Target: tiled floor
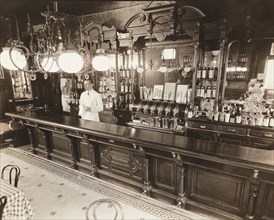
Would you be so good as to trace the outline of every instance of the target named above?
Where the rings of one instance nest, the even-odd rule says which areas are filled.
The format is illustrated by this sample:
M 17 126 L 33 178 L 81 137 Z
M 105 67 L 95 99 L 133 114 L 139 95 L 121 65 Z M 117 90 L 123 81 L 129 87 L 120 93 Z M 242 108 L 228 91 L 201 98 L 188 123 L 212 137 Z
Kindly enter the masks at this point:
M 82 219 L 86 219 L 86 211 L 91 204 L 94 203 L 89 210 L 89 219 L 114 219 L 115 214 L 117 214 L 117 219 L 142 219 L 146 220 L 167 219 L 202 219 L 202 217 L 166 204 L 159 202 L 136 193 L 133 193 L 97 179 L 85 176 L 76 171 L 70 171 L 66 168 L 51 162 L 47 163 L 43 160 L 31 154 L 15 149 L 7 149 L 1 150 L 1 167 L 7 164 L 17 164 L 21 169 L 21 174 L 18 187 L 24 192 L 31 203 L 35 211 L 35 219 L 57 219 L 55 220 L 68 219 L 74 220 Z M 104 202 L 102 199 L 111 200 Z

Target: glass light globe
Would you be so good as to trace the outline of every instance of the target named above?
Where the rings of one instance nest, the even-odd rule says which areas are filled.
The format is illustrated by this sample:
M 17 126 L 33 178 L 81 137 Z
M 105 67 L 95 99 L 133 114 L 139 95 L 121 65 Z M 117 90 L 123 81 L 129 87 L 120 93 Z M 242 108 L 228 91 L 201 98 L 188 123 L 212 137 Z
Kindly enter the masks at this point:
M 95 70 L 100 71 L 106 71 L 111 68 L 111 63 L 110 59 L 106 56 L 102 54 L 95 56 L 92 60 L 92 65 Z
M 81 55 L 76 51 L 63 51 L 58 58 L 57 63 L 61 70 L 68 73 L 77 73 L 81 71 L 84 65 L 84 61 Z
M 54 72 L 58 72 L 60 69 L 56 61 L 53 57 L 44 57 L 41 62 L 41 65 L 44 71 L 54 73 Z
M 10 48 L 8 47 L 4 47 L 3 50 L 0 55 L 0 61 L 2 66 L 7 69 L 12 70 L 18 70 L 17 65 L 20 69 L 24 69 L 26 67 L 27 63 L 26 57 L 24 55 L 22 51 L 16 48 L 13 48 L 10 55 Z M 16 66 L 12 63 L 14 62 L 16 65 Z
M 157 70 L 162 73 L 168 72 L 166 71 L 168 70 L 167 66 L 161 65 L 163 66 L 159 66 L 161 67 Z

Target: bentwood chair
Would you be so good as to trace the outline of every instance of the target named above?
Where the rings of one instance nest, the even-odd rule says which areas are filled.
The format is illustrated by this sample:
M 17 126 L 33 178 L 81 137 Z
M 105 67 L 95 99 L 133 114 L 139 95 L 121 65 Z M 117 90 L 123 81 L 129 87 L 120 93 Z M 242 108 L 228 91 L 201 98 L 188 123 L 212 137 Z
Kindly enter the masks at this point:
M 107 208 L 111 209 L 107 212 L 105 212 L 109 214 L 108 218 L 109 216 L 110 218 L 112 214 L 113 220 L 124 220 L 124 216 L 121 204 L 114 200 L 110 199 L 100 199 L 91 203 L 87 209 L 86 210 L 86 220 L 102 220 L 106 218 L 98 218 L 99 215 L 100 217 L 100 213 L 97 212 L 100 211 L 100 206 L 107 206 Z
M 8 174 L 9 179 L 9 183 L 13 185 L 15 186 L 13 187 L 17 187 L 20 175 L 20 168 L 18 166 L 14 165 L 7 165 L 4 167 L 3 168 L 1 172 L 1 179 L 5 180 L 5 171 L 9 171 L 9 176 Z
M 7 202 L 7 198 L 8 197 L 4 196 L 0 198 L 0 220 L 2 220 L 3 211 Z

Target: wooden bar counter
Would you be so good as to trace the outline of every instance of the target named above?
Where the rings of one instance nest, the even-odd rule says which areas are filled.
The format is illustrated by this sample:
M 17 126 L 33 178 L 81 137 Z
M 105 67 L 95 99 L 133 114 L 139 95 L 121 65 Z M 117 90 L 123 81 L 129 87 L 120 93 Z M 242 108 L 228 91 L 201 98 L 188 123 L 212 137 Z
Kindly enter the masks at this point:
M 126 187 L 157 199 L 191 210 L 197 210 L 224 219 L 273 219 L 274 207 L 274 167 L 273 162 L 274 154 L 272 150 L 256 149 L 229 144 L 225 144 L 202 140 L 198 140 L 182 136 L 139 129 L 104 123 L 88 121 L 72 117 L 64 116 L 41 111 L 18 113 L 5 113 L 11 118 L 25 125 L 28 130 L 33 153 L 90 174 L 97 177 Z

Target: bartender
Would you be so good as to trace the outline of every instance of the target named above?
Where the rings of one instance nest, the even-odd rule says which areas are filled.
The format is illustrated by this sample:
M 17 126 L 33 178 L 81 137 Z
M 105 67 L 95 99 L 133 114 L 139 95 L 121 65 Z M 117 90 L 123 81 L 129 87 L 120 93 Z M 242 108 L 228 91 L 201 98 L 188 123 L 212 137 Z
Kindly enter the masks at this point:
M 84 87 L 86 91 L 83 92 L 80 97 L 79 104 L 79 116 L 83 119 L 95 121 L 100 121 L 98 112 L 103 111 L 103 104 L 102 99 L 100 94 L 96 92 L 93 88 L 93 83 L 91 79 L 89 79 L 84 81 Z

